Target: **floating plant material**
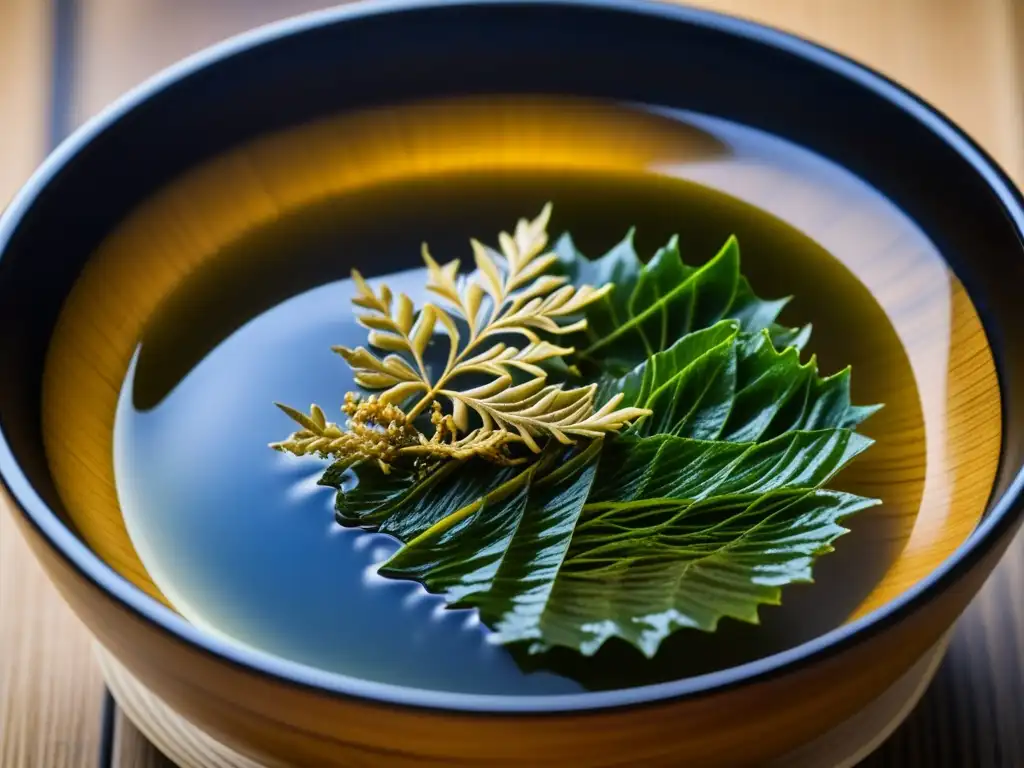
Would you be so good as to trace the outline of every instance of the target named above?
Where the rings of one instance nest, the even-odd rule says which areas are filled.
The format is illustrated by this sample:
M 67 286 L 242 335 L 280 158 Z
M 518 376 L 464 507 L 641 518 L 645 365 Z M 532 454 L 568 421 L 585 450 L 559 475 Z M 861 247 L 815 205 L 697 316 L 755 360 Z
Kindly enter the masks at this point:
M 823 488 L 825 483 L 872 442 L 853 430 L 880 406 L 852 406 L 849 369 L 822 378 L 813 357 L 800 361 L 811 328 L 787 328 L 776 321 L 787 300 L 761 301 L 742 274 L 735 237 L 701 268 L 683 263 L 675 238 L 644 264 L 634 250 L 632 233 L 599 260 L 582 256 L 567 234 L 547 251 L 550 207 L 499 236 L 499 250 L 472 241 L 476 271 L 462 275 L 457 260 L 441 265 L 423 249 L 435 302 L 417 309 L 409 298 L 369 284 L 354 271 L 360 322 L 369 329 L 368 348 L 337 348 L 364 391 L 344 396 L 345 426 L 330 422 L 316 404 L 308 414 L 279 406 L 302 427 L 273 449 L 332 460 L 320 483 L 337 488 L 336 517 L 340 524 L 393 535 L 404 546 L 379 568 L 383 576 L 417 581 L 456 608 L 475 608 L 498 643 L 524 643 L 534 652 L 561 645 L 591 656 L 611 637 L 620 637 L 652 657 L 665 637 L 685 627 L 714 632 L 722 616 L 757 623 L 760 604 L 779 604 L 782 586 L 811 580 L 812 563 L 844 533 L 843 520 L 878 501 Z M 427 355 L 447 336 L 443 362 L 433 365 Z

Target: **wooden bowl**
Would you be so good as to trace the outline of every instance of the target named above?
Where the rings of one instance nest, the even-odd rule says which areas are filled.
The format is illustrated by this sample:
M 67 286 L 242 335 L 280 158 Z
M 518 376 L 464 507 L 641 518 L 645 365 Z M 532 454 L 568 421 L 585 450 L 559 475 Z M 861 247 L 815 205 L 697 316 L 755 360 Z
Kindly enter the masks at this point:
M 0 221 L 0 430 L 0 471 L 19 526 L 58 589 L 125 673 L 214 740 L 261 763 L 311 765 L 764 765 L 813 742 L 879 698 L 935 648 L 997 562 L 1020 523 L 1024 452 L 1024 325 L 1019 320 L 1016 295 L 1024 273 L 1021 196 L 981 150 L 933 110 L 885 79 L 839 56 L 775 31 L 708 13 L 632 2 L 497 2 L 355 5 L 278 24 L 232 40 L 182 63 L 130 94 L 76 133 L 49 158 Z M 872 294 L 899 341 L 884 355 L 865 341 L 855 362 L 941 385 L 885 393 L 885 441 L 852 468 L 859 485 L 886 500 L 875 531 L 854 532 L 888 553 L 882 573 L 835 627 L 756 660 L 663 684 L 565 696 L 521 697 L 443 693 L 385 685 L 310 668 L 206 634 L 177 614 L 150 578 L 126 533 L 113 484 L 112 427 L 118 392 L 143 323 L 174 288 L 248 233 L 296 208 L 381 183 L 422 180 L 453 172 L 585 169 L 632 174 L 698 158 L 709 161 L 723 148 L 698 132 L 682 136 L 654 114 L 610 109 L 612 101 L 691 110 L 767 131 L 843 166 L 901 210 L 917 234 L 909 239 L 871 228 L 820 191 L 766 175 L 758 205 L 798 228 L 811 210 L 836 216 L 821 244 Z

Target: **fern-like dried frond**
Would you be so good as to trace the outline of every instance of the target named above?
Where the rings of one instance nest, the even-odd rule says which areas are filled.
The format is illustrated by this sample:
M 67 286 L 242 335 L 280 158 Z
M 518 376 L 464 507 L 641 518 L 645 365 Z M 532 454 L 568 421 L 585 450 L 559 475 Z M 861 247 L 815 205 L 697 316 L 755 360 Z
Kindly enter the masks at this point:
M 458 366 L 459 373 L 485 373 L 500 377 L 509 375 L 513 368 L 521 370 L 535 377 L 546 378 L 547 372 L 537 364 L 573 353 L 573 348 L 561 347 L 545 341 L 538 341 L 523 348 L 509 347 L 502 343 L 496 343 L 478 355 L 460 362 Z
M 422 255 L 428 270 L 428 289 L 442 300 L 444 306 L 428 303 L 416 314 L 411 301 L 402 293 L 396 299 L 385 284 L 376 294 L 357 271 L 352 273 L 358 291 L 354 302 L 368 312 L 359 315 L 359 321 L 370 330 L 369 345 L 390 354 L 383 358 L 364 348 L 335 348 L 355 370 L 357 384 L 369 390 L 381 390 L 380 399 L 397 404 L 422 391 L 421 400 L 410 411 L 414 417 L 457 376 L 472 373 L 503 377 L 519 370 L 541 379 L 546 375 L 539 363 L 571 354 L 574 348 L 558 346 L 544 339 L 543 335 L 557 336 L 585 329 L 586 321 L 577 317 L 587 305 L 605 295 L 613 286 L 575 288 L 565 284 L 565 277 L 544 274 L 558 258 L 545 250 L 548 240 L 546 227 L 552 210 L 549 203 L 534 220 L 520 219 L 513 233 L 500 233 L 500 253 L 474 240 L 472 244 L 477 271 L 470 279 L 460 278 L 458 259 L 440 266 L 424 244 Z M 432 382 L 423 361 L 426 347 L 440 325 L 449 338 L 449 352 L 445 370 Z M 528 342 L 521 348 L 508 346 L 494 337 L 519 334 Z M 468 338 L 462 340 L 456 317 L 468 326 Z
M 430 387 L 428 382 L 414 370 L 404 358 L 396 354 L 390 354 L 381 359 L 363 347 L 352 349 L 334 346 L 333 350 L 342 356 L 354 371 L 356 384 L 367 390 L 385 390 L 377 395 L 383 402 L 400 403 L 419 392 L 429 391 Z
M 465 391 L 445 390 L 440 392 L 454 402 L 453 420 L 460 429 L 468 427 L 470 410 L 475 412 L 483 425 L 481 432 L 487 434 L 495 430 L 513 433 L 535 453 L 541 450 L 535 438 L 549 436 L 565 444 L 573 443 L 572 437 L 600 438 L 617 431 L 631 421 L 650 414 L 648 410 L 635 408 L 614 409 L 623 397 L 618 396 L 595 413 L 594 402 L 597 385 L 566 389 L 559 385 L 546 385 L 544 379 L 536 378 L 514 386 L 511 377 L 501 377 L 486 385 Z
M 597 288 L 587 286 L 577 289 L 566 284 L 566 277 L 545 274 L 557 260 L 556 254 L 544 250 L 548 242 L 547 225 L 552 211 L 549 203 L 535 220 L 520 219 L 513 234 L 503 232 L 499 235 L 500 253 L 476 240 L 471 243 L 477 272 L 469 279 L 458 278 L 459 260 L 454 260 L 443 265 L 437 264 L 424 244 L 423 257 L 428 269 L 428 289 L 446 302 L 465 320 L 471 332 L 466 346 L 473 347 L 484 339 L 499 334 L 520 334 L 532 344 L 540 342 L 537 330 L 557 335 L 575 332 L 586 327 L 585 321 L 572 322 L 570 316 L 580 313 L 590 303 L 600 298 L 613 288 L 610 284 Z
M 402 409 L 371 396 L 365 400 L 351 392 L 346 395 L 343 411 L 349 416 L 344 430 L 336 423 L 327 421 L 324 412 L 314 403 L 308 415 L 283 404 L 276 405 L 302 427 L 287 439 L 270 445 L 273 449 L 298 456 L 313 455 L 334 460 L 347 467 L 365 460 L 375 461 L 384 473 L 389 473 L 392 465 L 407 457 L 427 465 L 451 459 L 460 460 L 478 457 L 500 464 L 511 465 L 522 463 L 525 459 L 512 457 L 507 449 L 516 436 L 504 431 L 475 430 L 460 438 L 452 416 L 443 414 L 439 404 L 435 401 L 431 418 L 435 429 L 433 437 L 429 439 L 414 427 Z
M 347 393 L 343 410 L 349 417 L 345 429 L 332 422 L 328 422 L 322 409 L 314 403 L 308 415 L 282 404 L 276 405 L 302 427 L 284 441 L 270 444 L 272 449 L 300 456 L 313 454 L 353 464 L 365 460 L 375 460 L 385 474 L 399 456 L 402 448 L 418 444 L 421 436 L 401 408 L 373 397 L 363 400 L 353 393 Z
M 455 458 L 482 455 L 499 462 L 511 462 L 507 444 L 519 441 L 535 452 L 541 450 L 537 439 L 550 438 L 570 444 L 574 437 L 597 438 L 618 430 L 648 412 L 637 408 L 615 409 L 621 397 L 595 411 L 596 386 L 568 389 L 547 383 L 543 362 L 571 355 L 574 350 L 546 339 L 586 329 L 581 311 L 612 289 L 611 284 L 599 287 L 567 285 L 564 277 L 545 274 L 558 258 L 546 249 L 551 208 L 549 203 L 534 220 L 519 219 L 513 232 L 498 235 L 500 252 L 472 240 L 476 272 L 468 277 L 460 276 L 458 259 L 439 265 L 424 244 L 422 254 L 428 273 L 427 289 L 440 299 L 417 310 L 406 294 L 394 295 L 384 283 L 375 291 L 357 271 L 352 272 L 358 321 L 368 329 L 368 347 L 334 347 L 352 368 L 359 387 L 379 393 L 362 419 L 350 418 L 348 431 L 326 422 L 318 408 L 308 417 L 289 408 L 284 410 L 304 428 L 274 448 L 298 454 L 319 453 L 341 459 L 375 458 L 384 467 L 403 454 Z M 448 337 L 448 355 L 442 372 L 433 378 L 425 361 L 429 345 L 440 332 Z M 429 440 L 411 425 L 429 406 L 434 409 L 435 436 Z M 490 377 L 486 384 L 463 392 L 453 386 L 455 379 L 468 373 Z M 383 437 L 375 409 L 391 408 L 388 430 L 398 429 L 394 439 Z M 451 423 L 437 421 L 439 396 L 452 404 Z M 501 337 L 522 336 L 526 343 L 518 347 L 502 342 Z M 475 413 L 480 425 L 473 430 L 469 413 Z M 371 434 L 360 433 L 368 423 Z M 513 383 L 525 374 L 526 382 Z
M 415 456 L 437 461 L 452 460 L 464 460 L 475 457 L 482 458 L 499 465 L 515 465 L 524 463 L 526 459 L 522 457 L 513 457 L 508 450 L 508 446 L 515 440 L 515 436 L 505 431 L 493 431 L 485 433 L 481 430 L 475 430 L 464 437 L 453 442 L 439 442 L 424 440 L 421 444 L 401 449 L 402 455 Z

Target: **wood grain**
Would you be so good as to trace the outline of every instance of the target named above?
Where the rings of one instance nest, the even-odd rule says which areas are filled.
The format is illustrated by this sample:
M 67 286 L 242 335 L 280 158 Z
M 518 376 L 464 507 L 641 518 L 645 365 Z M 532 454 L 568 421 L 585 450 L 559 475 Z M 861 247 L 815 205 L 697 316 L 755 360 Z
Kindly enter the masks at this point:
M 875 702 L 839 727 L 762 768 L 852 768 L 884 741 L 898 722 L 919 700 L 941 660 L 949 640 L 948 634 L 895 685 Z M 164 755 L 170 755 L 180 768 L 266 768 L 232 751 L 193 726 L 146 689 L 110 656 L 100 651 L 98 657 L 111 690 L 118 702 L 122 713 L 126 711 Z M 139 768 L 157 768 L 166 759 L 155 749 L 139 753 L 140 731 L 132 729 L 121 734 L 119 743 L 125 743 L 124 753 L 142 762 Z
M 93 768 L 98 755 L 102 682 L 91 656 L 91 646 L 85 630 L 60 598 L 29 551 L 6 509 L 0 509 L 0 767 L 5 768 Z M 0 189 L 0 210 L 29 175 L 45 153 L 50 43 L 49 4 L 32 0 L 0 0 Z
M 151 743 L 126 716 L 122 710 L 118 710 L 114 727 L 114 746 L 111 757 L 111 768 L 177 768 L 174 763 L 157 750 Z
M 1014 49 L 1014 29 L 1020 40 L 1022 5 L 1005 0 L 831 0 L 714 0 L 702 4 L 776 24 L 866 60 L 926 97 L 970 131 L 1020 181 L 1024 176 L 1024 121 L 1021 116 L 1020 53 Z M 1024 610 L 1019 589 L 1024 580 L 1024 539 L 1019 538 L 959 627 L 947 661 L 935 685 L 910 720 L 868 765 L 1018 766 L 1024 763 L 1019 723 L 1024 722 Z M 55 740 L 79 731 L 88 717 L 67 707 L 50 707 L 70 689 L 95 687 L 95 671 L 86 663 L 69 664 L 58 687 L 51 672 L 59 648 L 38 640 L 47 636 L 61 639 L 60 654 L 76 641 L 63 607 L 52 605 L 54 598 L 26 587 L 31 571 L 18 564 L 20 541 L 12 546 L 9 521 L 3 516 L 3 598 L 0 642 L 3 742 L 1 766 L 20 768 L 41 765 L 86 765 L 90 762 L 63 762 Z M 83 0 L 77 114 L 84 117 L 157 67 L 217 37 L 297 8 L 294 4 L 152 0 Z M 0 32 L 23 44 L 0 45 L 3 56 L 27 48 L 34 22 L 25 20 L 24 8 L 40 8 L 27 0 L 4 0 L 5 25 Z M 0 145 L 3 172 L 33 156 L 32 131 L 20 120 L 7 123 Z M 3 72 L 38 73 L 39 62 L 11 67 L 4 64 Z M 0 97 L 6 116 L 11 98 L 6 86 Z M 30 122 L 41 129 L 40 113 L 25 112 Z M 23 14 L 5 15 L 12 2 Z M 7 587 L 16 569 L 19 587 Z M 18 687 L 8 684 L 19 670 Z

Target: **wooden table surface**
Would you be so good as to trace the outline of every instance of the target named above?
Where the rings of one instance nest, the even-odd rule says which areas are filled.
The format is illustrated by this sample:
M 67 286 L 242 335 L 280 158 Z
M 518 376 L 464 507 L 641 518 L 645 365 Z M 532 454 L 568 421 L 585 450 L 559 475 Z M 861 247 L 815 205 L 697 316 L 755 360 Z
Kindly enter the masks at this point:
M 131 86 L 180 57 L 240 30 L 329 3 L 305 0 L 0 0 L 0 206 L 8 199 L 39 162 L 53 141 Z M 697 4 L 770 23 L 822 43 L 872 65 L 921 94 L 969 131 L 1020 183 L 1024 183 L 1024 0 L 703 0 Z M 0 511 L 0 768 L 94 768 L 101 743 L 103 688 L 84 629 L 64 606 L 27 551 L 5 511 Z M 958 768 L 1024 768 L 1024 539 L 1022 535 L 961 621 L 945 663 L 915 713 L 864 766 L 954 766 Z M 125 723 L 118 724 L 121 737 L 114 764 L 121 768 L 163 765 Z

